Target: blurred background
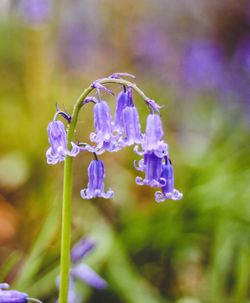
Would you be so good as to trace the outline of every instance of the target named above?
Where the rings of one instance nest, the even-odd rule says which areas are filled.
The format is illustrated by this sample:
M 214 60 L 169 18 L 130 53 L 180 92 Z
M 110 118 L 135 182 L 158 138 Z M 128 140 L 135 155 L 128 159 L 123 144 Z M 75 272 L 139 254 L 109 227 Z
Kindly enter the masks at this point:
M 175 186 L 185 195 L 181 201 L 169 201 L 158 205 L 154 200 L 154 189 L 137 186 L 134 181 L 137 174 L 132 161 L 139 158 L 130 147 L 114 154 L 106 154 L 101 157 L 106 167 L 106 188 L 110 187 L 116 192 L 113 200 L 82 200 L 78 192 L 87 185 L 87 167 L 93 156 L 83 153 L 74 161 L 73 242 L 85 235 L 97 241 L 97 248 L 84 260 L 110 284 L 106 290 L 98 291 L 79 283 L 77 292 L 84 297 L 82 302 L 147 303 L 166 302 L 183 303 L 250 302 L 250 144 L 250 3 L 246 0 L 156 0 L 126 1 L 104 0 L 0 0 L 0 107 L 1 111 L 0 148 L 0 280 L 10 283 L 12 287 L 49 303 L 55 302 L 58 293 L 55 281 L 59 271 L 59 258 L 63 164 L 47 166 L 45 155 L 48 145 L 46 129 L 54 114 L 56 102 L 70 112 L 77 97 L 93 80 L 118 72 L 128 72 L 137 75 L 136 83 L 150 97 L 162 105 L 162 117 L 170 154 L 175 170 Z M 81 113 L 75 140 L 86 140 L 93 129 L 92 105 L 90 103 Z M 141 99 L 134 95 L 144 130 L 147 112 Z M 115 100 L 104 94 L 113 109 Z M 110 86 L 115 92 L 119 92 L 119 87 Z

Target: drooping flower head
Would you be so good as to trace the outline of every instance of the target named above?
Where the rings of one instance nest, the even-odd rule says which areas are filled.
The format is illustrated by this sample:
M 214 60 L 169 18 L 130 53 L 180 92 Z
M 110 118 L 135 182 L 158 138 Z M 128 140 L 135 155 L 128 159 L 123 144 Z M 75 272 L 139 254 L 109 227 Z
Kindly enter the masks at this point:
M 139 161 L 139 166 L 134 165 L 136 169 L 145 173 L 145 177 L 144 179 L 140 177 L 136 177 L 136 183 L 139 185 L 147 185 L 153 187 L 161 187 L 165 185 L 165 179 L 161 177 L 162 169 L 162 158 L 158 157 L 154 153 L 150 152 L 151 153 L 145 153 L 143 159 Z
M 167 155 L 168 150 L 168 146 L 162 139 L 164 134 L 162 126 L 162 122 L 160 116 L 156 113 L 152 113 L 147 116 L 146 131 L 144 135 L 143 134 L 143 139 L 141 144 L 142 148 L 142 152 L 139 151 L 137 145 L 135 148 L 136 153 L 143 155 L 146 153 L 151 152 L 155 154 L 156 156 L 161 157 Z
M 155 198 L 157 202 L 162 202 L 168 199 L 176 200 L 180 200 L 183 196 L 179 191 L 174 188 L 174 174 L 172 164 L 170 159 L 167 156 L 163 158 L 165 159 L 165 164 L 163 164 L 161 176 L 161 178 L 165 179 L 165 185 L 161 188 L 162 192 L 158 191 L 155 193 Z
M 80 152 L 80 148 L 75 144 L 71 141 L 72 149 L 71 151 L 68 150 L 67 143 L 67 137 L 66 133 L 65 126 L 61 121 L 53 120 L 55 121 L 50 122 L 47 129 L 48 133 L 48 139 L 51 146 L 47 151 L 46 153 L 47 161 L 48 164 L 56 164 L 56 163 L 64 161 L 67 154 L 68 155 L 74 157 Z
M 91 199 L 97 197 L 101 197 L 107 199 L 109 199 L 113 197 L 113 191 L 109 189 L 105 194 L 104 189 L 104 184 L 105 170 L 103 162 L 101 160 L 95 159 L 96 160 L 92 160 L 88 168 L 88 176 L 89 178 L 88 187 L 82 190 L 81 191 L 81 197 L 84 199 Z

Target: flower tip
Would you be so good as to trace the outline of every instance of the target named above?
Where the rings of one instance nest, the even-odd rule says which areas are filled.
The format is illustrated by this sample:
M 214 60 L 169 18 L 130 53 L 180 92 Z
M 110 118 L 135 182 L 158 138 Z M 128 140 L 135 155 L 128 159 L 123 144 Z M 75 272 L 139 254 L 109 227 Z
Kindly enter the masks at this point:
M 152 99 L 146 99 L 145 101 L 147 105 L 155 111 L 160 112 L 160 109 L 164 106 L 161 106 Z
M 94 81 L 91 86 L 96 89 L 103 90 L 105 92 L 114 96 L 115 94 L 110 90 L 100 83 L 98 81 Z
M 108 77 L 111 78 L 116 79 L 120 79 L 122 77 L 130 77 L 134 79 L 136 78 L 133 74 L 121 72 L 121 73 L 119 72 L 117 73 L 115 73 Z

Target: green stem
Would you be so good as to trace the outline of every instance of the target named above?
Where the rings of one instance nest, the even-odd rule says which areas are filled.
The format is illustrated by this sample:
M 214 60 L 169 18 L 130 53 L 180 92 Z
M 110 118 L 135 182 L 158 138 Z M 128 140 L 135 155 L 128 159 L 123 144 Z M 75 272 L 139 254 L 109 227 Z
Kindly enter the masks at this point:
M 63 195 L 62 216 L 61 239 L 61 247 L 60 270 L 60 282 L 59 303 L 67 303 L 68 301 L 69 269 L 70 271 L 70 257 L 71 235 L 71 225 L 72 213 L 71 209 L 73 174 L 73 158 L 69 156 L 66 156 L 64 166 L 64 176 Z M 78 118 L 79 113 L 82 106 L 82 103 L 85 99 L 95 88 L 90 85 L 79 97 L 76 102 L 73 110 L 71 123 L 69 124 L 67 137 L 68 143 L 68 148 L 71 149 L 71 143 L 73 139 Z M 144 100 L 148 99 L 142 91 L 133 83 L 129 81 L 121 79 L 104 78 L 97 81 L 102 84 L 118 84 L 128 86 L 133 88 Z

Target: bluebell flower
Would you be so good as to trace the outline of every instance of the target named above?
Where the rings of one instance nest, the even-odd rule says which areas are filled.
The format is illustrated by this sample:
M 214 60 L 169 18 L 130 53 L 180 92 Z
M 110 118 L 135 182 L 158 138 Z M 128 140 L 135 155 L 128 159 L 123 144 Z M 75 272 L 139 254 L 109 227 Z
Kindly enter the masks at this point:
M 37 299 L 31 298 L 25 293 L 14 290 L 8 290 L 9 286 L 7 283 L 0 283 L 0 303 L 23 303 L 32 302 L 43 303 Z
M 80 193 L 82 198 L 85 199 L 91 199 L 97 197 L 101 197 L 107 199 L 112 198 L 114 194 L 112 190 L 110 189 L 106 192 L 104 192 L 104 184 L 105 170 L 103 162 L 100 160 L 94 159 L 96 160 L 92 160 L 88 168 L 88 178 L 89 176 L 88 188 L 83 189 Z
M 155 154 L 151 152 L 149 153 L 145 153 L 143 159 L 139 161 L 139 165 L 137 166 L 135 161 L 134 165 L 136 169 L 145 173 L 145 177 L 144 179 L 140 177 L 136 177 L 136 183 L 139 185 L 147 185 L 153 187 L 160 187 L 165 186 L 166 182 L 166 180 L 161 176 L 162 170 L 162 158 L 155 155 Z
M 119 133 L 123 133 L 124 128 L 123 117 L 123 111 L 127 105 L 128 103 L 128 91 L 125 87 L 124 90 L 119 93 L 116 99 L 116 107 L 114 123 L 114 130 L 118 132 Z
M 141 128 L 139 120 L 139 116 L 137 110 L 135 106 L 127 106 L 123 111 L 123 121 L 124 125 L 125 139 L 123 140 L 124 144 L 129 146 L 135 143 L 137 144 L 141 142 L 142 134 L 141 136 L 140 128 Z
M 106 101 L 98 101 L 94 106 L 94 122 L 95 132 L 91 133 L 90 135 L 90 139 L 91 141 L 97 143 L 96 152 L 99 154 L 104 151 L 106 150 L 111 152 L 116 151 L 120 149 L 119 145 L 112 131 L 112 116 L 111 116 L 109 107 Z
M 164 156 L 165 162 L 165 164 L 163 164 L 161 176 L 165 181 L 165 185 L 161 188 L 161 192 L 159 191 L 158 190 L 155 194 L 155 198 L 157 202 L 162 202 L 168 199 L 176 200 L 180 200 L 183 196 L 179 191 L 174 188 L 174 174 L 172 164 L 170 159 L 166 156 L 165 158 Z
M 48 164 L 55 164 L 57 163 L 65 160 L 66 155 L 74 157 L 80 152 L 80 147 L 75 144 L 71 141 L 72 149 L 71 151 L 68 150 L 67 143 L 67 137 L 65 128 L 64 124 L 60 121 L 59 121 L 53 120 L 55 121 L 50 122 L 47 129 L 48 133 L 48 139 L 51 146 L 47 151 L 46 153 L 47 161 Z
M 142 138 L 141 131 L 141 127 L 139 119 L 139 115 L 132 98 L 132 89 L 129 87 L 123 92 L 118 95 L 117 102 L 115 117 L 114 130 L 119 133 L 119 141 L 122 146 L 129 146 L 135 143 L 139 144 Z
M 87 265 L 82 263 L 87 254 L 88 254 L 95 248 L 96 244 L 94 241 L 88 238 L 83 238 L 71 249 L 71 264 L 69 280 L 68 303 L 75 303 L 81 301 L 80 296 L 77 294 L 75 282 L 78 280 L 83 282 L 97 289 L 103 289 L 107 287 L 107 282 L 102 278 L 92 269 Z M 59 287 L 59 279 L 57 279 L 57 284 Z
M 158 157 L 162 157 L 167 155 L 168 151 L 168 145 L 162 140 L 164 133 L 162 126 L 162 122 L 160 116 L 156 113 L 152 113 L 147 116 L 146 130 L 141 143 L 142 151 L 139 151 L 139 146 L 135 146 L 135 152 L 140 155 L 144 155 L 146 153 L 153 153 Z

